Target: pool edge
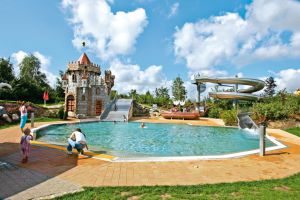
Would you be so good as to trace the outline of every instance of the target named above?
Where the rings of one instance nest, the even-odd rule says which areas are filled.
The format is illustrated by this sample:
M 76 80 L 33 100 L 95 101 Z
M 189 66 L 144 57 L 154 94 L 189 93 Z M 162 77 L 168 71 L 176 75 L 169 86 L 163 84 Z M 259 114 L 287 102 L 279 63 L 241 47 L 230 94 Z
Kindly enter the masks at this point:
M 159 157 L 140 157 L 122 158 L 107 154 L 99 154 L 92 152 L 86 152 L 84 156 L 92 157 L 93 158 L 111 162 L 160 162 L 181 161 L 185 161 L 208 160 L 220 160 L 238 158 L 247 156 L 259 153 L 259 149 L 254 149 L 256 150 L 252 150 L 235 153 L 228 154 L 222 155 L 200 156 L 181 156 Z M 275 137 L 268 135 L 268 130 L 266 137 L 277 146 L 267 147 L 266 152 L 280 149 L 287 148 L 287 146 L 278 141 Z M 85 122 L 74 122 L 69 123 L 59 123 L 47 124 L 31 129 L 34 136 L 34 139 L 36 139 L 36 132 L 41 129 L 54 125 L 72 124 L 77 123 L 87 123 Z M 34 140 L 32 143 L 36 145 L 45 146 L 65 151 L 65 149 L 61 146 L 44 142 Z M 226 126 L 216 126 L 219 127 L 236 128 L 238 127 Z

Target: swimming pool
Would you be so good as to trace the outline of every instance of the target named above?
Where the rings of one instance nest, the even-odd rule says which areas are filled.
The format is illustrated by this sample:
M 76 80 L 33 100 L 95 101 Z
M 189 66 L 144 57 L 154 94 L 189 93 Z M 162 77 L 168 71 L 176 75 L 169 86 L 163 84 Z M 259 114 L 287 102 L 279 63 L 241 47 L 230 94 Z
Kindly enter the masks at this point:
M 120 122 L 116 123 L 108 122 L 92 122 L 88 123 L 67 124 L 59 125 L 55 125 L 44 128 L 37 131 L 37 140 L 58 145 L 66 145 L 67 138 L 74 129 L 79 127 L 86 134 L 88 143 L 91 150 L 95 152 L 102 152 L 116 156 L 123 157 L 157 157 L 200 156 L 222 155 L 253 150 L 259 148 L 259 135 L 247 131 L 236 128 L 220 127 L 197 126 L 173 124 L 165 124 L 147 123 L 145 128 L 140 128 L 140 123 L 131 122 L 127 123 Z M 272 141 L 266 138 L 266 146 L 270 147 L 277 146 Z

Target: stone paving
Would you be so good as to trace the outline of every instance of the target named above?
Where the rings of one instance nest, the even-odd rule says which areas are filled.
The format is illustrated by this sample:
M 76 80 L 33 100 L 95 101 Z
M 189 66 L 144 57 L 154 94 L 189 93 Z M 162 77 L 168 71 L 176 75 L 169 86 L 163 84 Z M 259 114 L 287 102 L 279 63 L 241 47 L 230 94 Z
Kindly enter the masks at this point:
M 269 130 L 270 133 L 289 147 L 287 148 L 270 152 L 264 157 L 253 155 L 241 158 L 221 160 L 207 160 L 172 162 L 157 162 L 123 163 L 109 162 L 89 157 L 79 156 L 76 154 L 69 156 L 62 150 L 33 145 L 28 164 L 20 164 L 21 156 L 19 150 L 20 129 L 17 126 L 9 128 L 0 130 L 0 185 L 0 198 L 16 199 L 23 198 L 35 198 L 61 194 L 67 192 L 71 192 L 79 190 L 84 186 L 126 186 L 149 185 L 189 185 L 209 183 L 244 181 L 259 180 L 285 177 L 300 172 L 300 138 L 279 130 Z M 203 121 L 188 121 L 194 125 L 200 124 L 219 125 L 215 122 L 207 119 Z M 46 123 L 37 123 L 38 127 Z M 171 122 L 177 123 L 176 119 Z
M 40 173 L 34 170 L 24 168 L 8 163 L 0 161 L 0 198 L 6 198 L 19 200 L 24 199 L 30 199 L 37 198 L 54 195 L 59 195 L 71 192 L 80 191 L 82 188 L 79 186 L 70 182 L 55 177 L 53 178 L 42 173 Z

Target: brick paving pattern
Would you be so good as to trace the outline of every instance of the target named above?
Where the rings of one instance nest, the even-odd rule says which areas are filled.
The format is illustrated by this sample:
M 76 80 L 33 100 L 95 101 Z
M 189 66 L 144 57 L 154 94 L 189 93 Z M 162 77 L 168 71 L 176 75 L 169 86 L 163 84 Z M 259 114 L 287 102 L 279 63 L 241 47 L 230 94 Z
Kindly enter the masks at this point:
M 70 182 L 56 178 L 52 178 L 44 174 L 38 172 L 34 170 L 23 168 L 7 162 L 0 161 L 0 199 L 4 198 L 13 199 L 30 199 L 42 197 L 47 196 L 63 194 L 67 192 L 72 192 L 81 190 L 81 187 Z
M 0 130 L 0 197 L 5 198 L 35 198 L 61 194 L 67 192 L 77 191 L 84 186 L 126 186 L 149 185 L 189 185 L 209 183 L 261 180 L 275 178 L 282 178 L 300 172 L 300 138 L 279 130 L 268 130 L 276 137 L 289 148 L 268 152 L 266 157 L 261 157 L 254 155 L 241 158 L 222 160 L 208 160 L 173 162 L 153 162 L 123 163 L 109 162 L 88 157 L 79 156 L 75 154 L 68 156 L 65 151 L 46 147 L 33 145 L 28 164 L 20 164 L 21 156 L 19 150 L 19 142 L 20 132 L 18 126 L 6 129 Z M 188 123 L 198 124 L 196 121 L 191 122 Z M 46 123 L 39 123 L 36 125 L 41 125 Z M 207 124 L 214 124 L 211 121 Z

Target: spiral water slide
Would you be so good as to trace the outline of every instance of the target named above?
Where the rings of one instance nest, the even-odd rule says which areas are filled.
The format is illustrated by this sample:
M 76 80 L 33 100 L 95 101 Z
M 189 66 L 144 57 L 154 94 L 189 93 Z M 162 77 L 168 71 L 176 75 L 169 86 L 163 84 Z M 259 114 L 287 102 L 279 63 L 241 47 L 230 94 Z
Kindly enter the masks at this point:
M 256 100 L 260 97 L 251 93 L 259 91 L 263 89 L 265 85 L 264 81 L 258 80 L 259 79 L 243 78 L 213 78 L 203 77 L 197 76 L 199 77 L 195 77 L 194 83 L 198 85 L 200 84 L 200 85 L 206 82 L 215 83 L 221 85 L 221 86 L 225 84 L 234 84 L 234 87 L 235 91 L 233 92 L 209 92 L 209 96 L 214 98 L 223 99 L 245 100 Z M 250 113 L 240 113 L 237 115 L 239 127 L 243 129 L 247 128 L 250 129 L 254 130 L 258 129 L 258 127 L 248 114 Z M 238 89 L 238 85 L 243 85 L 250 86 L 246 88 Z M 224 85 L 227 86 L 229 85 Z
M 0 89 L 5 88 L 5 87 L 11 89 L 12 89 L 11 85 L 10 85 L 6 83 L 0 83 Z
M 225 99 L 250 100 L 256 100 L 260 97 L 251 93 L 259 91 L 263 89 L 265 85 L 264 81 L 258 80 L 259 79 L 243 78 L 217 78 L 199 77 L 195 77 L 195 84 L 199 84 L 207 82 L 214 83 L 221 85 L 228 84 L 232 84 L 236 85 L 236 90 L 233 92 L 209 92 L 209 96 L 214 98 Z M 238 89 L 238 85 L 248 85 L 249 87 L 241 89 Z

